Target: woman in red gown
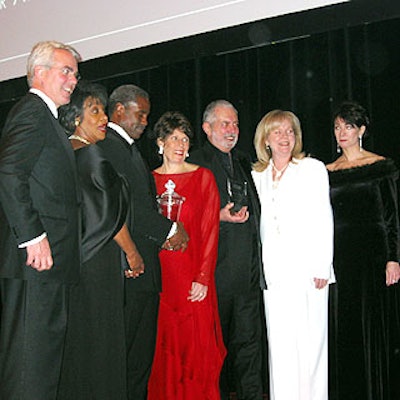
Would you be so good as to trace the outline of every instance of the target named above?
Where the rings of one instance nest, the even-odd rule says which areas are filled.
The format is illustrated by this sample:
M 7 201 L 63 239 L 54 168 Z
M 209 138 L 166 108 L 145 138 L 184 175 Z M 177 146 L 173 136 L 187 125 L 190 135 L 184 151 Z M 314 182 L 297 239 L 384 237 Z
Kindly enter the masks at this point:
M 148 400 L 220 400 L 219 387 L 219 376 L 225 354 L 217 308 L 217 302 L 214 275 L 216 265 L 220 207 L 218 190 L 213 174 L 207 169 L 186 162 L 192 132 L 189 121 L 179 112 L 166 112 L 153 128 L 164 163 L 153 172 L 159 196 L 166 191 L 166 184 L 173 182 L 175 192 L 184 198 L 179 219 L 183 223 L 190 239 L 186 252 L 161 250 L 160 257 L 162 269 L 162 280 L 163 290 L 161 295 L 156 350 L 148 390 Z

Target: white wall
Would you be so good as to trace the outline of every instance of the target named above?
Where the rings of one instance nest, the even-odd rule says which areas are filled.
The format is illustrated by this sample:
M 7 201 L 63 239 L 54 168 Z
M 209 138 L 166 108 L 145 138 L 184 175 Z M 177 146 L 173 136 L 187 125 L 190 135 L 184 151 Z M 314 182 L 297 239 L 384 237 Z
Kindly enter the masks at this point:
M 0 81 L 22 76 L 26 73 L 26 59 L 33 44 L 39 41 L 52 39 L 71 44 L 80 52 L 84 60 L 91 59 L 122 51 L 231 26 L 275 16 L 347 1 L 347 0 L 176 0 L 64 0 L 0 0 Z

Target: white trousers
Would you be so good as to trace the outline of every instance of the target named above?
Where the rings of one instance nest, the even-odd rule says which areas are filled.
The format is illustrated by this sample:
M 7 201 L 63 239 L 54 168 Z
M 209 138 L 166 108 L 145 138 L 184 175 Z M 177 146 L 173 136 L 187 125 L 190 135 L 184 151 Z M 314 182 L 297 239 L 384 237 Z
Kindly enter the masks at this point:
M 310 287 L 306 289 L 302 288 L 272 288 L 264 291 L 264 295 L 269 347 L 270 387 L 270 400 L 328 400 L 328 392 L 327 328 L 328 322 L 328 286 L 320 290 Z

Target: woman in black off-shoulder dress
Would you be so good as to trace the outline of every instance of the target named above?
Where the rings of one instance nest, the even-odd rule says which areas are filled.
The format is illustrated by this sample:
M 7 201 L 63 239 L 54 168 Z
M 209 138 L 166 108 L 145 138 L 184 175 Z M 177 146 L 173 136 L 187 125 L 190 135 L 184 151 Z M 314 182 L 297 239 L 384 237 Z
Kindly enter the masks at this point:
M 335 224 L 334 267 L 337 283 L 330 288 L 330 343 L 329 348 L 330 370 L 330 400 L 400 400 L 400 291 L 398 282 L 400 278 L 399 255 L 399 227 L 397 205 L 397 188 L 398 170 L 393 161 L 362 149 L 362 139 L 368 126 L 368 119 L 365 109 L 356 103 L 345 102 L 334 116 L 335 136 L 342 155 L 334 162 L 328 165 L 331 189 L 331 197 Z
M 106 160 L 96 142 L 104 139 L 106 132 L 107 118 L 105 111 L 107 96 L 104 88 L 94 84 L 80 83 L 71 96 L 71 103 L 60 108 L 60 121 L 68 133 L 71 144 L 74 150 L 82 196 L 82 263 L 80 281 L 70 289 L 68 325 L 58 400 L 126 400 L 126 368 L 125 337 L 123 307 L 123 290 L 124 278 L 136 278 L 143 270 L 143 262 L 128 232 L 125 222 L 128 214 L 128 190 L 124 181 Z M 126 268 L 123 273 L 122 266 Z

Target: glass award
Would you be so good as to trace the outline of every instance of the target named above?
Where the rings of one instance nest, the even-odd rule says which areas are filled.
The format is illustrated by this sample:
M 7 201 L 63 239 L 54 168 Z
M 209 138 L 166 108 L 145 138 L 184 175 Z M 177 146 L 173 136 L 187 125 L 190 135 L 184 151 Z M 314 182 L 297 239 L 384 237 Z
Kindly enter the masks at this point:
M 227 179 L 227 189 L 229 196 L 229 201 L 235 204 L 230 211 L 232 215 L 237 212 L 244 206 L 248 206 L 247 191 L 247 181 L 240 181 L 232 179 Z
M 158 208 L 160 213 L 170 220 L 175 222 L 179 221 L 180 214 L 183 202 L 186 201 L 184 197 L 175 192 L 175 188 L 176 186 L 174 182 L 170 179 L 165 185 L 166 191 L 157 197 Z

